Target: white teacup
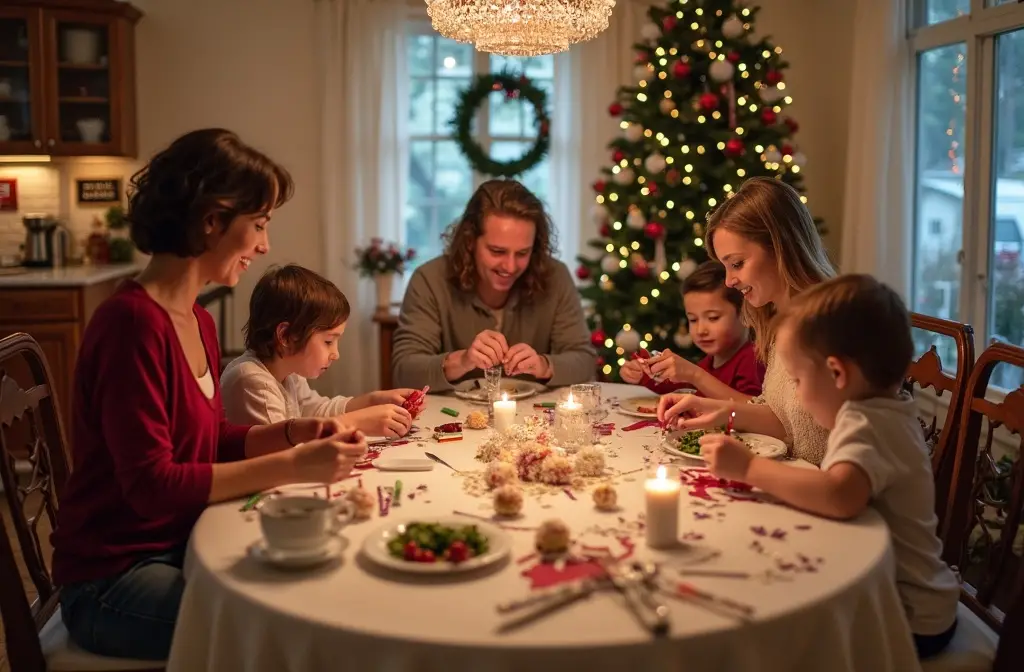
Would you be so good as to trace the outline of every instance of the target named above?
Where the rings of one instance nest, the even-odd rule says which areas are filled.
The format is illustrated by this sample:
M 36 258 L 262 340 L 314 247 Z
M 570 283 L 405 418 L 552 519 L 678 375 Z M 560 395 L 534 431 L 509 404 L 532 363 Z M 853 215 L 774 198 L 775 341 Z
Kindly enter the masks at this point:
M 322 547 L 328 540 L 331 535 L 336 534 L 351 516 L 347 503 L 343 500 L 329 501 L 325 499 L 311 496 L 287 495 L 268 498 L 259 509 L 261 529 L 267 544 L 271 549 L 290 551 L 307 551 Z

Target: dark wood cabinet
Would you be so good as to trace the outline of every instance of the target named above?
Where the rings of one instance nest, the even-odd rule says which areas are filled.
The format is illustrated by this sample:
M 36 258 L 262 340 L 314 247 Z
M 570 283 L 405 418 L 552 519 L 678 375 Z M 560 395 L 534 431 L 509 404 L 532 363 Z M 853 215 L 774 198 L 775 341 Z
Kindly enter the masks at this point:
M 4 0 L 0 17 L 0 154 L 43 154 L 61 156 L 137 156 L 134 27 L 142 13 L 128 3 L 111 0 Z

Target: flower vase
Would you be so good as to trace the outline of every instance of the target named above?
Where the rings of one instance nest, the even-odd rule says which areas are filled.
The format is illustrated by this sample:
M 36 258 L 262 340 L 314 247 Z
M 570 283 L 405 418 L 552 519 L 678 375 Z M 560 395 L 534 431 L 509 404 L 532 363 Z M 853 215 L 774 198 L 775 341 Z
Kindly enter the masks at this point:
M 392 292 L 394 273 L 385 273 L 374 276 L 376 287 L 376 307 L 377 311 L 387 311 L 390 307 Z

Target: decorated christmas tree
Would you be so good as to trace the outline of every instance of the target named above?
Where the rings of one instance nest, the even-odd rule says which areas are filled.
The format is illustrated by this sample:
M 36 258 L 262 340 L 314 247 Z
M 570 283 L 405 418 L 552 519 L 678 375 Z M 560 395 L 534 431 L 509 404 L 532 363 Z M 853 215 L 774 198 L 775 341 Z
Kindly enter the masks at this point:
M 635 44 L 635 85 L 620 88 L 608 111 L 620 121 L 621 135 L 609 144 L 610 164 L 592 186 L 597 198 L 592 214 L 597 236 L 587 243 L 598 253 L 580 256 L 577 272 L 583 297 L 593 302 L 588 321 L 604 375 L 617 380 L 619 367 L 638 349 L 668 349 L 693 359 L 700 356 L 689 337 L 680 291 L 683 280 L 706 258 L 702 240 L 708 215 L 750 176 L 774 176 L 803 192 L 801 170 L 807 161 L 792 138 L 799 126 L 784 110 L 792 102 L 785 81 L 786 62 L 779 47 L 752 35 L 759 8 L 746 6 L 739 0 L 672 0 L 665 5 L 650 8 L 640 43 Z

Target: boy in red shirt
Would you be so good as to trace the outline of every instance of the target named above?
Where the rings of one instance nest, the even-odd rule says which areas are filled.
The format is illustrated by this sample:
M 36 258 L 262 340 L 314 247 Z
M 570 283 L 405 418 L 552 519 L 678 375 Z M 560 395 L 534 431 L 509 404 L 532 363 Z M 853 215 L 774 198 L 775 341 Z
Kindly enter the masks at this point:
M 720 262 L 708 261 L 703 264 L 684 281 L 682 296 L 689 326 L 689 333 L 695 343 L 707 356 L 696 365 L 666 349 L 653 357 L 638 353 L 620 369 L 624 382 L 643 385 L 660 395 L 683 388 L 696 388 L 698 396 L 745 401 L 761 393 L 766 366 L 757 359 L 748 328 L 743 323 L 740 316 L 743 298 L 739 291 L 725 285 L 725 268 Z

